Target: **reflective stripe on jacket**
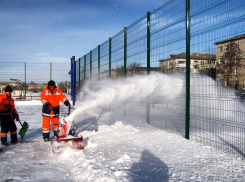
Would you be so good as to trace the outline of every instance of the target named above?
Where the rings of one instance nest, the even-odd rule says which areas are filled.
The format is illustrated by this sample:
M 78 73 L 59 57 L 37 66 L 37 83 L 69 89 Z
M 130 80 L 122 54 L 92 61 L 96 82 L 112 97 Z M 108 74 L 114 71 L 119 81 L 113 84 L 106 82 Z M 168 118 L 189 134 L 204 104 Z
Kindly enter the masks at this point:
M 41 101 L 43 104 L 42 115 L 48 117 L 57 117 L 59 116 L 59 112 L 60 108 L 59 104 L 60 100 L 63 104 L 67 99 L 64 95 L 61 90 L 57 89 L 57 86 L 54 90 L 52 94 L 48 87 L 48 83 L 46 86 L 46 89 L 42 91 L 41 100 Z M 47 106 L 46 108 L 45 104 L 47 102 L 53 107 L 52 111 L 54 112 L 51 112 L 51 108 L 50 110 Z

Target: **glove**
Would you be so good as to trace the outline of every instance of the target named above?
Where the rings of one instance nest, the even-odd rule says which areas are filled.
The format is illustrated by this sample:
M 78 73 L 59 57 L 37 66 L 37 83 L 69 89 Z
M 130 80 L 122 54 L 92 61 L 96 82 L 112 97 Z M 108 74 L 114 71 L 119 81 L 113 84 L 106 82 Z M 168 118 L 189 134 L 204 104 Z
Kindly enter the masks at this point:
M 16 121 L 20 121 L 19 116 L 18 114 L 15 114 Z
M 70 104 L 68 100 L 67 99 L 64 103 L 66 106 L 70 106 Z
M 13 108 L 11 104 L 5 104 L 4 107 L 10 110 L 14 109 Z
M 50 103 L 49 102 L 45 102 L 45 104 L 44 104 L 47 108 L 52 109 L 52 107 Z

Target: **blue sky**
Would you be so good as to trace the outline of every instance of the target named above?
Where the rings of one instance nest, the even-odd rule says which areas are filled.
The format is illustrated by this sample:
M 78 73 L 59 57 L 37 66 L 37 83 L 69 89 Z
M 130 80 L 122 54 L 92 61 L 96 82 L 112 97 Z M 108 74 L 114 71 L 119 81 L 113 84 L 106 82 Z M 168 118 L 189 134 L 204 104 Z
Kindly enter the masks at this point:
M 117 33 L 121 30 L 146 14 L 147 11 L 151 11 L 165 1 L 153 0 L 0 0 L 0 7 L 0 62 L 57 62 L 68 63 L 71 56 L 75 55 L 77 58 L 82 56 Z

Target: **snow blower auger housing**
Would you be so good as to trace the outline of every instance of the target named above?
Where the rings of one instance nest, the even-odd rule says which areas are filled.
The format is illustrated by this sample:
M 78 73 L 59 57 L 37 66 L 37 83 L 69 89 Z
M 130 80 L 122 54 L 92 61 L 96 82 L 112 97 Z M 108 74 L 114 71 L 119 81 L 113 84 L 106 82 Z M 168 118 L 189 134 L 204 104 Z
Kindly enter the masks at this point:
M 74 120 L 68 123 L 65 119 L 65 117 L 62 117 L 59 119 L 60 123 L 58 137 L 54 139 L 54 140 L 53 144 L 52 142 L 53 152 L 61 152 L 63 148 L 69 147 L 74 148 L 80 150 L 84 149 L 83 139 L 82 135 L 81 137 L 75 137 L 75 131 Z M 69 106 L 68 115 L 70 114 L 70 108 Z

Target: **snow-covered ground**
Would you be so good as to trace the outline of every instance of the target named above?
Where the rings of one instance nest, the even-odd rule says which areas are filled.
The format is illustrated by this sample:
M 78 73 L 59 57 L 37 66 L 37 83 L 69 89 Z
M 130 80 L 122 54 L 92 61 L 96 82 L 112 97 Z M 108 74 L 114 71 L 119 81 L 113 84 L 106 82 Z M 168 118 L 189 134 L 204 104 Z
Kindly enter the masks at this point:
M 140 102 L 156 91 L 158 97 L 163 97 L 171 93 L 172 96 L 179 93 L 181 88 L 176 87 L 172 90 L 166 89 L 169 83 L 181 87 L 182 81 L 177 79 L 170 82 L 165 81 L 163 86 L 154 75 L 150 77 L 144 77 L 141 85 L 138 80 L 137 85 L 134 85 L 134 79 L 131 83 L 122 81 L 118 85 L 114 83 L 108 83 L 107 87 L 96 90 L 88 96 L 87 92 L 85 101 L 76 103 L 76 108 L 67 120 L 71 119 L 75 119 L 78 135 L 83 135 L 85 144 L 85 149 L 80 151 L 70 148 L 66 148 L 61 154 L 57 155 L 52 152 L 51 144 L 43 142 L 41 129 L 42 121 L 41 110 L 42 106 L 40 101 L 16 101 L 16 107 L 20 115 L 20 120 L 28 122 L 29 128 L 22 144 L 4 147 L 4 152 L 0 154 L 0 181 L 96 181 L 100 182 L 129 181 L 149 182 L 172 181 L 245 181 L 245 162 L 240 159 L 191 140 L 186 140 L 181 136 L 166 132 L 156 128 L 146 123 L 145 116 L 125 114 L 123 107 L 120 103 L 124 100 L 130 100 L 132 112 L 141 108 L 135 108 L 134 102 Z M 62 112 L 66 112 L 67 108 L 62 105 Z M 160 93 L 158 89 L 163 87 L 165 88 Z M 112 103 L 114 107 L 107 108 Z M 20 125 L 16 122 L 18 129 L 20 129 Z M 159 81 L 166 78 L 160 77 Z M 147 89 L 143 86 L 147 84 Z M 147 82 L 150 81 L 152 85 Z

